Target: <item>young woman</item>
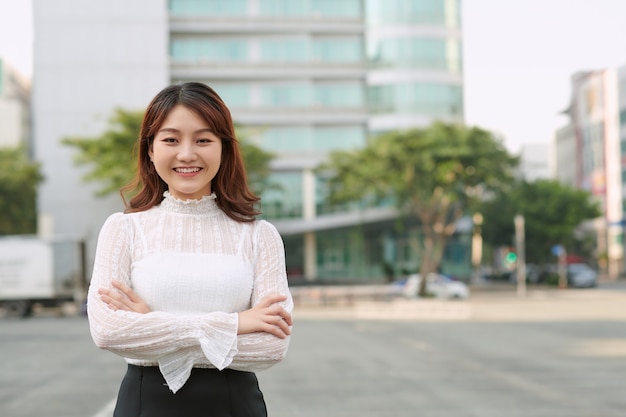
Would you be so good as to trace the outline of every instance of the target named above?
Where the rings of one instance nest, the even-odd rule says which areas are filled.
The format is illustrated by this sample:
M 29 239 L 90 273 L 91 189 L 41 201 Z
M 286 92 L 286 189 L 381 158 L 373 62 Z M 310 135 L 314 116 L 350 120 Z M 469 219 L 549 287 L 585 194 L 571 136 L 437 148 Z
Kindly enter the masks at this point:
M 124 357 L 129 366 L 118 395 L 114 417 L 205 416 L 267 416 L 266 407 L 254 372 L 270 367 L 283 359 L 287 351 L 292 322 L 291 313 L 293 305 L 287 284 L 283 243 L 275 228 L 268 222 L 256 219 L 255 204 L 260 200 L 249 189 L 229 110 L 213 89 L 199 82 L 167 87 L 156 95 L 145 112 L 138 143 L 139 155 L 137 176 L 129 188 L 139 185 L 140 191 L 130 201 L 124 213 L 115 213 L 107 219 L 100 232 L 88 298 L 88 314 L 91 334 L 97 346 Z

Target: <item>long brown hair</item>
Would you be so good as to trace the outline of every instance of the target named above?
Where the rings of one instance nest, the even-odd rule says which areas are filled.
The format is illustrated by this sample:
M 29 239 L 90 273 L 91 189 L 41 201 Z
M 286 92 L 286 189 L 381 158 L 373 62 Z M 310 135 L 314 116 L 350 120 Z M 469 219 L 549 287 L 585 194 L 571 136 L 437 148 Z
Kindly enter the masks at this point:
M 213 133 L 222 140 L 221 165 L 215 177 L 211 182 L 211 189 L 216 195 L 216 203 L 230 218 L 243 222 L 250 222 L 260 213 L 254 206 L 261 200 L 248 187 L 245 168 L 236 138 L 230 111 L 216 92 L 205 84 L 192 82 L 166 87 L 155 96 L 148 106 L 142 121 L 138 143 L 138 169 L 134 180 L 120 190 L 125 203 L 124 194 L 139 189 L 138 193 L 127 203 L 126 212 L 136 212 L 148 210 L 163 201 L 163 194 L 169 187 L 159 176 L 149 158 L 149 152 L 157 132 L 172 109 L 179 104 L 193 111 L 207 122 Z

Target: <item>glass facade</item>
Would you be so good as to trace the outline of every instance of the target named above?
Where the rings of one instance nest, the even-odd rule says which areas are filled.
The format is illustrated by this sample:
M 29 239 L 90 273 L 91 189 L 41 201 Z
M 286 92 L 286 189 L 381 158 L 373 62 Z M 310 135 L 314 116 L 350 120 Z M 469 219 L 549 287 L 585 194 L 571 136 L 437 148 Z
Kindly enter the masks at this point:
M 264 217 L 273 219 L 280 218 L 301 218 L 303 213 L 302 200 L 303 187 L 302 172 L 298 171 L 288 171 L 280 172 L 271 173 L 269 181 L 272 185 L 271 189 L 265 192 L 262 197 L 262 211 Z
M 366 145 L 369 135 L 400 127 L 393 116 L 409 120 L 430 118 L 462 120 L 463 104 L 459 0 L 169 0 L 172 28 L 169 43 L 172 77 L 204 82 L 213 87 L 232 111 L 234 120 L 245 130 L 250 141 L 276 155 L 275 170 L 268 179 L 273 186 L 262 194 L 263 217 L 276 222 L 314 217 L 316 225 L 373 207 L 378 209 L 393 206 L 393 201 L 366 201 L 339 206 L 330 204 L 325 179 L 310 170 L 331 151 L 356 149 Z M 413 234 L 394 231 L 395 220 L 349 227 L 334 224 L 332 230 L 318 230 L 305 238 L 302 234 L 283 237 L 288 250 L 286 259 L 289 276 L 335 281 L 355 280 L 380 281 L 388 275 L 389 265 L 396 269 L 402 264 L 418 265 L 416 254 L 407 244 Z M 446 256 L 463 269 L 469 265 L 465 242 L 451 245 Z M 378 118 L 389 121 L 388 126 L 372 123 Z
M 453 0 L 449 1 L 441 0 L 365 0 L 367 13 L 366 13 L 368 25 L 375 26 L 383 25 L 416 24 L 449 25 L 458 27 L 460 18 L 458 12 L 460 9 L 459 0 Z M 450 3 L 454 4 L 454 8 L 447 7 Z
M 319 16 L 339 18 L 357 18 L 361 16 L 361 0 L 260 0 L 256 1 L 242 0 L 169 0 L 169 9 L 172 15 L 177 16 L 199 15 L 212 16 L 242 16 L 249 15 L 279 17 L 298 17 Z
M 231 16 L 246 15 L 248 7 L 248 0 L 213 0 L 209 1 L 203 0 L 169 0 L 169 10 L 171 15 L 176 16 L 196 16 L 200 15 L 211 16 Z
M 308 16 L 343 17 L 356 18 L 361 16 L 360 0 L 303 0 L 299 1 L 287 0 L 260 0 L 260 7 L 259 14 L 271 16 Z
M 331 151 L 353 149 L 364 146 L 366 134 L 364 127 L 347 125 L 343 126 L 340 125 L 336 126 L 330 126 L 296 126 L 274 127 L 262 129 L 256 140 L 257 144 L 270 151 L 275 153 L 292 152 L 302 152 L 325 153 Z
M 365 109 L 365 94 L 363 85 L 358 82 L 345 82 L 341 81 L 312 83 L 306 82 L 242 82 L 236 83 L 230 82 L 226 83 L 218 81 L 213 83 L 205 81 L 216 90 L 230 108 L 264 108 L 268 109 L 279 108 L 296 108 Z
M 440 70 L 454 73 L 458 72 L 461 66 L 461 46 L 460 41 L 437 38 L 430 38 L 406 36 L 396 38 L 372 40 L 368 47 L 368 57 L 370 65 L 375 68 L 416 68 L 430 70 Z
M 374 113 L 417 113 L 435 116 L 458 115 L 462 114 L 463 91 L 461 86 L 445 84 L 425 83 L 411 83 L 409 84 L 394 84 L 375 86 L 370 87 L 368 97 L 370 110 Z
M 280 62 L 287 63 L 320 62 L 329 63 L 359 63 L 363 61 L 363 41 L 358 37 L 323 37 L 319 38 L 303 37 L 263 38 L 258 36 L 253 39 L 236 36 L 213 38 L 183 35 L 174 35 L 170 42 L 170 57 L 175 62 L 205 63 L 216 62 L 276 63 Z

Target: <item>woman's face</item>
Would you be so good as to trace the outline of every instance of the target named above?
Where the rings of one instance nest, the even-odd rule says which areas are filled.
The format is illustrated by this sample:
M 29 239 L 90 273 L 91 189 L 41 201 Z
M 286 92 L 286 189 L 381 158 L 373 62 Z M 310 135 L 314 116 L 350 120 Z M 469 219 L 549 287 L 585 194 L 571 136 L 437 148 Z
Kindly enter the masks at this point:
M 155 166 L 157 173 L 168 186 L 170 194 L 176 198 L 183 200 L 190 199 L 198 199 L 211 194 L 211 182 L 218 172 L 221 163 L 222 141 L 210 129 L 207 123 L 193 111 L 184 106 L 179 104 L 172 109 L 157 132 L 149 151 L 149 155 Z

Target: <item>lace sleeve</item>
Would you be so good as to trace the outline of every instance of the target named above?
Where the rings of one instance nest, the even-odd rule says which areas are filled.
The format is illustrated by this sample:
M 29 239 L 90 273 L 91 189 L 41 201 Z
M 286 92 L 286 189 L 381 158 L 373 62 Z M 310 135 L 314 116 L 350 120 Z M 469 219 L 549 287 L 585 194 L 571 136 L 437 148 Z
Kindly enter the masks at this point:
M 256 304 L 267 295 L 278 294 L 284 294 L 288 297 L 286 301 L 282 302 L 282 306 L 289 312 L 293 312 L 293 301 L 289 291 L 286 273 L 284 245 L 282 239 L 274 226 L 262 220 L 256 225 L 254 242 L 256 259 L 254 269 L 255 277 L 252 298 L 252 306 Z M 282 339 L 268 333 L 261 332 L 252 334 L 238 335 L 238 352 L 229 368 L 245 371 L 259 371 L 270 367 L 283 360 L 287 352 L 289 344 L 289 337 Z
M 189 376 L 194 360 L 190 347 L 199 346 L 206 357 L 216 368 L 222 369 L 229 365 L 237 351 L 237 333 L 238 317 L 236 313 L 217 312 L 191 315 L 182 315 L 156 311 L 146 314 L 123 311 L 114 311 L 102 302 L 98 294 L 98 288 L 112 288 L 111 281 L 116 280 L 131 285 L 130 275 L 132 260 L 132 227 L 127 215 L 116 213 L 108 218 L 101 230 L 98 241 L 93 272 L 88 293 L 88 315 L 91 335 L 98 348 L 106 349 L 123 357 L 158 362 L 162 372 L 170 387 L 174 392 L 182 386 Z

